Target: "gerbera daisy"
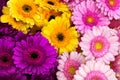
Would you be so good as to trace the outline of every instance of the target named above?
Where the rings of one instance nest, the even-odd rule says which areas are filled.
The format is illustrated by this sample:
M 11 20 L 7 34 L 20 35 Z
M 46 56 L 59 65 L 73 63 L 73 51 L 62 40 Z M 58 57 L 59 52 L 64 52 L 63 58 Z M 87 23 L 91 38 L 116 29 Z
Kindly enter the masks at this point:
M 120 3 L 119 5 L 120 1 L 120 0 L 96 0 L 96 4 L 99 9 L 100 9 L 103 14 L 108 16 L 110 20 L 114 18 L 115 19 L 120 19 Z
M 0 17 L 2 14 L 2 8 L 6 3 L 6 1 L 4 0 L 0 0 Z
M 26 78 L 28 77 L 20 71 L 17 70 L 16 73 L 9 75 L 10 76 L 8 80 L 10 79 L 11 80 L 30 80 Z
M 72 9 L 74 9 L 76 5 L 80 4 L 81 1 L 84 1 L 82 0 L 62 0 Z
M 33 26 L 29 24 L 27 24 L 21 21 L 16 21 L 16 19 L 11 16 L 10 13 L 9 8 L 7 7 L 3 7 L 3 15 L 1 17 L 1 22 L 3 23 L 7 23 L 13 26 L 10 26 L 16 29 L 25 33 L 26 33 L 30 30 L 28 29 L 33 27 Z
M 120 19 L 114 20 L 116 19 L 112 19 L 110 22 L 109 27 L 113 29 L 120 29 Z
M 114 61 L 111 62 L 110 65 L 113 70 L 116 74 L 117 78 L 120 78 L 120 54 L 116 56 Z
M 26 36 L 30 36 L 27 34 L 25 34 L 19 31 L 20 32 L 16 33 L 15 37 L 14 35 L 14 39 L 16 42 L 19 41 L 24 40 L 28 37 Z
M 71 52 L 70 55 L 67 53 L 63 53 L 63 55 L 59 57 L 61 58 L 57 61 L 59 62 L 58 68 L 59 72 L 58 70 L 57 75 L 58 80 L 73 80 L 73 76 L 75 75 L 76 70 L 78 70 L 78 68 L 82 65 L 80 64 L 84 63 L 84 60 L 83 55 L 82 57 L 79 53 L 75 52 Z
M 10 25 L 3 23 L 0 22 L 0 38 L 6 36 L 13 37 L 19 32 L 17 30 L 13 29 Z
M 30 36 L 32 34 L 38 33 L 36 32 L 41 32 L 41 30 L 43 26 L 39 27 L 36 25 L 34 25 L 33 28 L 32 27 L 29 32 Z M 38 24 L 39 26 L 39 23 Z
M 47 24 L 51 19 L 55 19 L 55 17 L 60 16 L 62 16 L 63 12 L 64 14 L 65 12 L 50 10 L 42 9 L 44 10 L 40 10 L 42 11 L 41 14 L 43 18 L 43 20 L 40 20 L 43 22 L 39 23 L 41 22 L 36 23 L 36 25 L 38 28 L 39 29 L 46 25 L 47 25 Z M 43 23 L 42 25 L 40 24 Z M 68 12 L 68 14 L 69 14 L 69 13 Z M 34 27 L 33 26 L 33 28 L 34 28 Z M 31 30 L 32 30 L 32 29 L 31 28 Z
M 54 72 L 54 76 L 50 75 L 32 75 L 31 79 L 29 80 L 58 80 L 56 78 L 56 74 Z
M 74 27 L 70 27 L 70 23 L 68 19 L 69 18 L 63 17 L 56 17 L 55 20 L 51 20 L 48 24 L 47 26 L 43 27 L 42 32 L 43 35 L 49 40 L 51 44 L 55 46 L 55 47 L 58 51 L 60 53 L 65 52 L 69 52 L 75 50 L 76 46 L 77 48 L 78 42 L 78 38 L 77 40 L 78 36 L 77 32 Z
M 81 68 L 80 66 L 78 71 L 76 71 L 76 75 L 74 76 L 74 80 L 117 80 L 117 77 L 116 79 L 115 74 L 113 70 L 109 68 L 111 67 L 110 66 L 98 61 L 97 62 L 95 61 L 88 61 L 85 65 L 81 65 Z
M 39 4 L 39 6 L 47 10 L 52 10 L 66 12 L 64 11 L 69 11 L 69 9 L 66 4 L 65 4 L 59 0 L 35 0 L 35 3 L 38 4 Z
M 41 35 L 40 34 L 40 33 L 35 34 L 37 35 L 31 36 L 26 38 L 26 40 L 22 40 L 22 41 L 17 43 L 15 48 L 14 49 L 14 53 L 13 57 L 14 61 L 14 64 L 16 64 L 16 67 L 21 68 L 19 69 L 23 71 L 23 73 L 30 74 L 36 74 L 34 75 L 38 74 L 36 75 L 42 74 L 40 75 L 48 74 L 50 73 L 50 69 L 56 66 L 57 60 L 57 55 L 56 51 L 53 46 L 52 47 L 46 38 L 45 38 Z
M 3 75 L 0 73 L 1 74 L 0 77 L 1 80 L 28 80 L 27 77 L 28 76 L 26 76 L 20 72 L 15 72 L 14 74 L 4 75 Z
M 58 63 L 57 62 L 56 66 L 50 69 L 50 74 L 45 75 L 47 74 L 43 75 L 39 74 L 41 75 L 32 75 L 30 76 L 29 74 L 30 80 L 57 80 L 56 73 L 58 71 L 57 68 Z
M 13 58 L 12 60 L 13 52 L 13 48 L 15 47 L 15 43 L 14 42 L 9 40 L 10 39 L 3 40 L 5 39 L 0 39 L 0 73 L 6 75 L 14 73 L 16 70 L 15 65 L 13 63 Z
M 51 10 L 48 12 L 47 10 L 44 15 L 44 16 L 47 21 L 50 21 L 51 19 L 55 19 L 56 16 L 61 16 L 62 14 L 62 12 L 58 11 L 60 12 L 53 11 L 55 10 Z M 45 11 L 45 10 L 44 9 L 44 11 Z
M 104 27 L 100 27 L 96 28 L 98 27 L 93 27 L 93 30 L 89 30 L 85 33 L 81 39 L 80 45 L 82 50 L 83 50 L 83 53 L 86 57 L 86 59 L 94 59 L 98 60 L 103 61 L 108 64 L 109 64 L 110 61 L 114 61 L 114 56 L 118 55 L 118 48 L 119 44 L 118 40 L 117 31 L 109 28 L 110 27 L 105 26 Z
M 104 17 L 99 11 L 96 6 L 94 1 L 90 0 L 86 0 L 88 1 L 84 1 L 79 4 L 73 9 L 73 13 L 71 14 L 73 14 L 72 19 L 73 23 L 74 23 L 76 28 L 79 32 L 83 33 L 89 29 L 92 29 L 93 26 L 105 26 L 109 25 L 110 21 L 109 22 L 108 18 Z
M 39 6 L 33 2 L 35 1 L 33 0 L 9 0 L 7 4 L 8 4 L 8 6 L 10 9 L 10 15 L 18 21 L 22 20 L 23 22 L 33 25 L 36 23 L 34 22 L 39 22 L 41 17 L 40 13 L 39 12 Z

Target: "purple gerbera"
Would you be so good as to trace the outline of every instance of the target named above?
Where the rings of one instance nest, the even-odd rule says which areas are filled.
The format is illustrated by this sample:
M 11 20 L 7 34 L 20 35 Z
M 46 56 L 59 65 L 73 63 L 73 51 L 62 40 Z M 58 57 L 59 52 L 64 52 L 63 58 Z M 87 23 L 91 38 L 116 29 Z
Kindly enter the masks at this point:
M 0 0 L 0 17 L 2 14 L 2 7 L 6 4 L 6 0 Z
M 26 75 L 25 75 L 20 72 L 15 72 L 14 74 L 4 75 L 0 75 L 0 80 L 28 80 Z
M 10 25 L 3 23 L 0 22 L 0 38 L 6 36 L 13 37 L 14 39 L 14 36 L 19 32 L 17 30 L 13 29 Z
M 109 25 L 110 22 L 107 17 L 104 17 L 97 8 L 95 2 L 91 0 L 86 0 L 88 1 L 84 1 L 79 4 L 73 9 L 73 13 L 71 14 L 73 14 L 72 19 L 73 23 L 74 23 L 76 28 L 78 31 L 79 32 L 83 33 L 90 29 L 92 29 L 93 26 L 105 26 Z
M 12 41 L 9 40 L 11 39 L 5 39 L 7 40 L 1 39 L 0 40 L 0 73 L 3 74 L 7 75 L 10 74 L 14 73 L 16 69 L 15 65 L 13 63 L 13 58 L 12 60 L 13 52 L 13 48 L 15 47 L 15 43 Z
M 15 41 L 20 41 L 24 39 L 25 40 L 27 36 L 30 36 L 27 34 L 22 33 L 24 32 L 19 31 L 18 32 L 15 36 Z
M 17 65 L 15 66 L 21 69 L 19 70 L 23 70 L 23 73 L 29 74 L 33 74 L 37 75 L 35 74 L 39 75 L 39 74 L 43 75 L 48 74 L 50 73 L 50 69 L 56 66 L 57 60 L 58 53 L 57 55 L 55 48 L 52 46 L 50 44 L 47 39 L 40 34 L 41 33 L 36 33 L 36 35 L 27 37 L 26 40 L 22 40 L 22 41 L 17 43 L 15 48 L 14 49 L 14 56 L 13 54 L 14 63 Z

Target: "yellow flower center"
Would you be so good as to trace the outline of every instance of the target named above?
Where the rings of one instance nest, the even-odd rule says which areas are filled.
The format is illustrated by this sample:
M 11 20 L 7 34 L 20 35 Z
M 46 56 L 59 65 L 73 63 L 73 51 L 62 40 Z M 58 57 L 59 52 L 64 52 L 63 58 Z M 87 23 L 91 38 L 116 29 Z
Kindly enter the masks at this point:
M 100 42 L 96 42 L 95 45 L 95 49 L 97 50 L 101 50 L 103 48 L 103 44 Z
M 115 6 L 116 5 L 116 1 L 114 0 L 109 0 L 109 4 L 112 6 Z
M 28 12 L 29 13 L 32 9 L 32 7 L 28 5 L 23 5 L 22 10 L 23 8 L 24 12 Z
M 69 71 L 70 74 L 74 75 L 76 70 L 74 67 L 70 67 L 68 71 Z
M 94 22 L 94 18 L 90 16 L 88 17 L 87 18 L 87 22 L 89 23 L 93 23 Z

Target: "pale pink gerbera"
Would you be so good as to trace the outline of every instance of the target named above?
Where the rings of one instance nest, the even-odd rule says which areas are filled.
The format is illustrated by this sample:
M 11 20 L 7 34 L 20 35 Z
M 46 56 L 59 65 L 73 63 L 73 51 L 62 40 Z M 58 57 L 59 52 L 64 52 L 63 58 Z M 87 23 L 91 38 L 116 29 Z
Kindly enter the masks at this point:
M 85 64 L 87 65 L 81 65 L 81 68 L 80 66 L 79 70 L 76 71 L 76 75 L 74 76 L 74 80 L 117 80 L 117 77 L 116 79 L 115 74 L 113 70 L 109 68 L 111 67 L 109 65 L 105 65 L 103 62 L 97 61 L 95 61 L 91 60 L 93 61 L 89 61 Z
M 75 52 L 71 52 L 70 55 L 67 53 L 63 53 L 63 55 L 59 57 L 61 58 L 57 61 L 59 62 L 58 69 L 59 71 L 57 73 L 57 79 L 60 80 L 73 80 L 73 77 L 76 71 L 81 65 L 83 63 L 84 59 L 79 53 Z
M 119 80 L 120 80 L 120 54 L 116 56 L 114 61 L 110 63 L 110 65 L 114 72 L 115 72 L 118 79 Z
M 101 11 L 103 14 L 108 16 L 110 20 L 114 18 L 115 19 L 120 19 L 120 0 L 96 0 L 96 4 L 99 9 L 101 9 Z
M 93 28 L 92 30 L 88 30 L 83 36 L 81 39 L 80 45 L 82 50 L 83 50 L 83 53 L 86 57 L 86 59 L 94 59 L 102 61 L 106 63 L 107 64 L 109 64 L 110 61 L 114 61 L 114 56 L 118 55 L 118 48 L 119 44 L 118 40 L 117 31 L 113 29 L 108 28 L 110 27 L 105 26 L 103 27 L 93 27 Z
M 73 14 L 72 19 L 73 23 L 74 23 L 76 28 L 78 31 L 79 32 L 83 33 L 87 31 L 88 29 L 92 29 L 93 26 L 105 26 L 109 25 L 110 22 L 107 17 L 104 17 L 99 11 L 96 6 L 96 3 L 92 0 L 86 0 L 88 1 L 84 1 L 82 2 L 73 9 L 73 13 L 71 14 Z

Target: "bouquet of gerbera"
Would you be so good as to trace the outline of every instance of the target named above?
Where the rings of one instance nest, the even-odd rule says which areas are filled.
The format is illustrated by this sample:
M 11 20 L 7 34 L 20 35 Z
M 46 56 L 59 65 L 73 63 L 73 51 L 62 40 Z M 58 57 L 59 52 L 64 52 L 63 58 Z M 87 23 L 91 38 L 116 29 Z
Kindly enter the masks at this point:
M 0 0 L 0 80 L 120 80 L 120 27 L 120 0 Z

